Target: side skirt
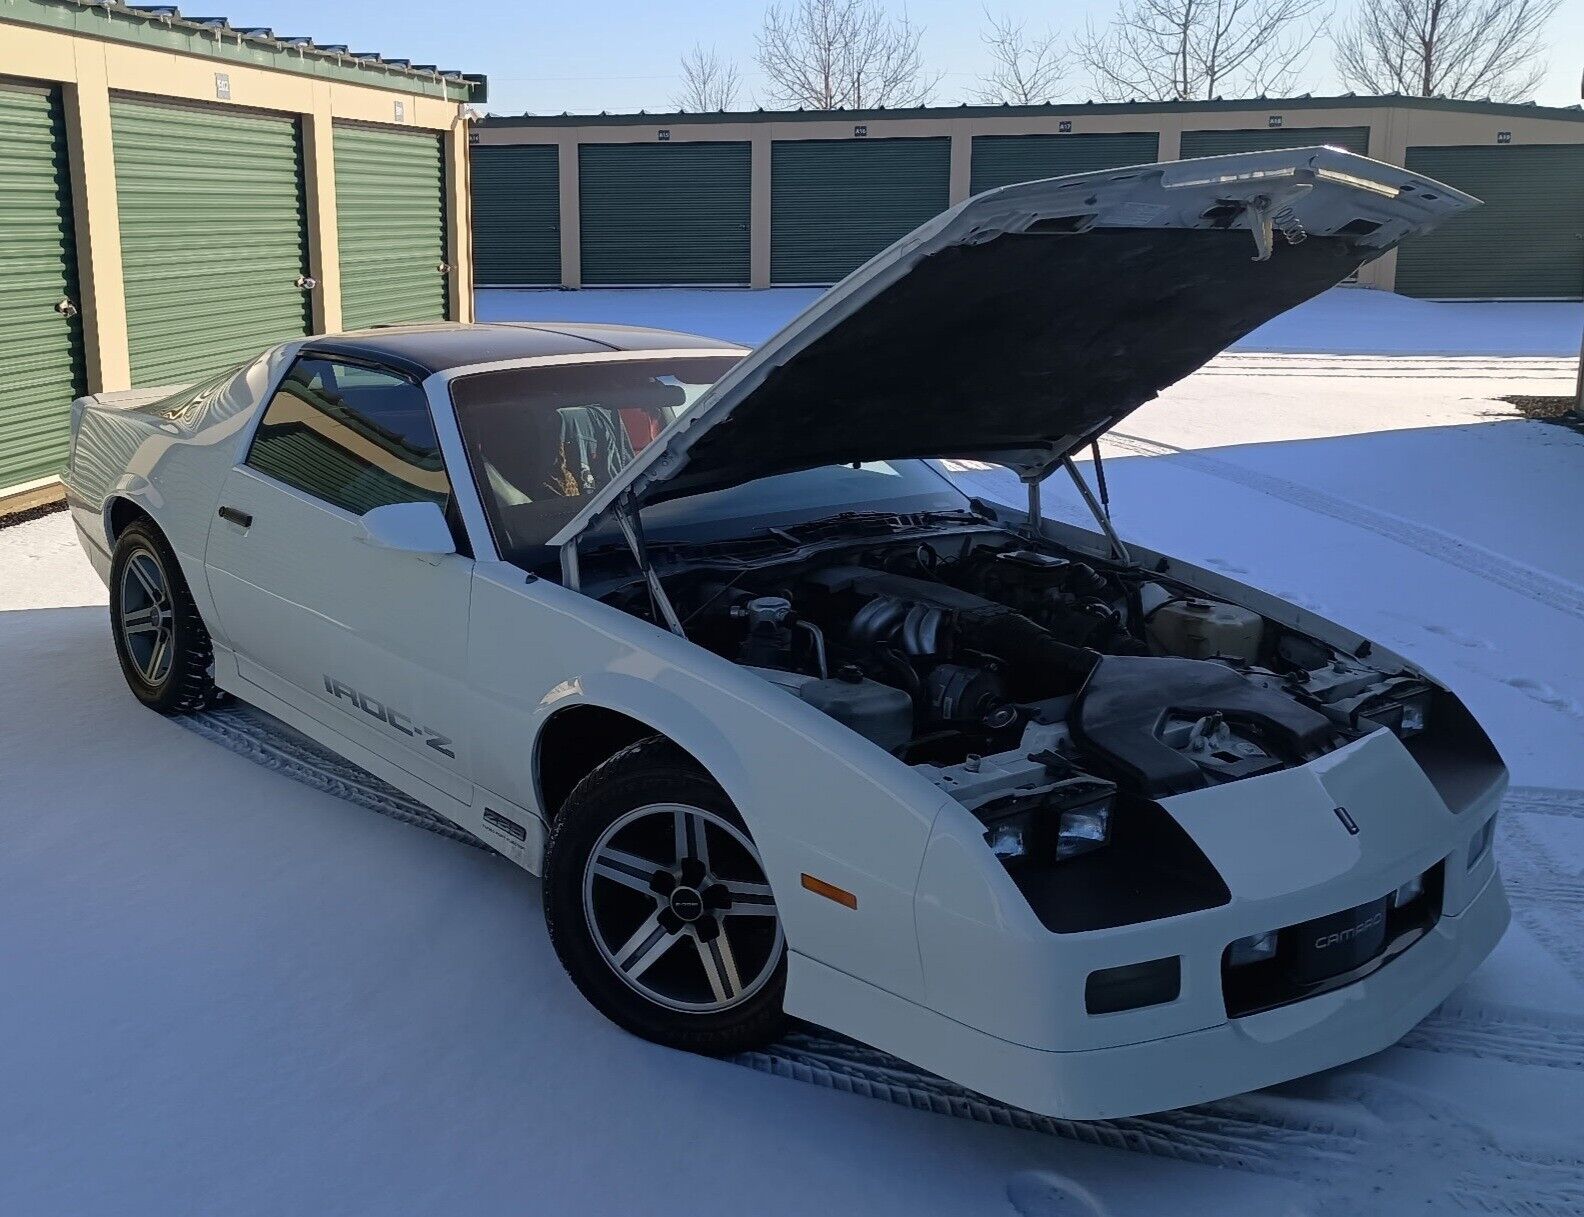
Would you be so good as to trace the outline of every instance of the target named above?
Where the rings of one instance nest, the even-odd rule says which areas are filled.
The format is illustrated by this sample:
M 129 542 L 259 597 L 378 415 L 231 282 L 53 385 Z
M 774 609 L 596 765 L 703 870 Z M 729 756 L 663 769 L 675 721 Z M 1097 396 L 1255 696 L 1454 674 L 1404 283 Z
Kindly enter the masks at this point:
M 547 828 L 540 818 L 509 800 L 475 787 L 475 802 L 472 806 L 444 793 L 254 683 L 239 677 L 234 652 L 216 643 L 214 682 L 223 690 L 273 716 L 399 790 L 483 840 L 502 855 L 536 876 L 541 873 Z

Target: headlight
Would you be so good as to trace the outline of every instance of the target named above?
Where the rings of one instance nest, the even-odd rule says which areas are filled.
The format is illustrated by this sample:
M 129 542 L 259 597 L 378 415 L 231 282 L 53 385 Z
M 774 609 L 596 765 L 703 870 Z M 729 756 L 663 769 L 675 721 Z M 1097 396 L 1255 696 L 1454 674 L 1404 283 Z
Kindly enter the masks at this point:
M 1406 739 L 1421 733 L 1427 727 L 1434 690 L 1419 681 L 1405 681 L 1384 693 L 1366 700 L 1354 710 L 1355 727 L 1367 723 L 1389 729 L 1401 739 Z
M 1394 891 L 1391 898 L 1390 903 L 1393 908 L 1402 908 L 1422 896 L 1424 892 L 1424 876 L 1420 875 L 1409 880 Z
M 1060 859 L 1071 857 L 1103 845 L 1109 839 L 1111 806 L 1109 796 L 1103 803 L 1084 808 L 1062 812 L 1059 821 L 1056 857 Z
M 1005 863 L 1045 862 L 1069 859 L 1098 848 L 1109 841 L 1115 786 L 1107 781 L 1080 776 L 1060 782 L 1047 789 L 1028 795 L 1015 795 L 995 800 L 974 810 L 976 815 L 986 824 L 985 839 L 993 853 Z

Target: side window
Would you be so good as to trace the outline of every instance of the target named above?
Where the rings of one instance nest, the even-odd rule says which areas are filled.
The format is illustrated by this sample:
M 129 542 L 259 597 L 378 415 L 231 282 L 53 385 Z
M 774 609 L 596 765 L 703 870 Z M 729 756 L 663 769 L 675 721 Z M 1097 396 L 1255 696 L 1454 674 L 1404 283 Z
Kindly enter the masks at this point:
M 393 372 L 312 356 L 297 359 L 266 408 L 246 460 L 250 467 L 356 515 L 390 503 L 431 501 L 448 509 L 450 488 L 424 393 L 418 384 Z

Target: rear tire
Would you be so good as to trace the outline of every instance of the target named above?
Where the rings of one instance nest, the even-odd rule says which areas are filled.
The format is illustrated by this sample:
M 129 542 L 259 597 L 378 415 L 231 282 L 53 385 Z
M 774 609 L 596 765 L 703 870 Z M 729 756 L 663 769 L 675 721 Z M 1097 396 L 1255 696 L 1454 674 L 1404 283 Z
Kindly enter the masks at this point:
M 142 704 L 165 715 L 181 715 L 213 706 L 222 697 L 212 678 L 213 653 L 211 639 L 198 612 L 173 550 L 158 529 L 148 520 L 133 521 L 118 537 L 113 553 L 109 580 L 111 628 L 118 660 L 130 691 Z
M 729 1054 L 762 1046 L 778 1037 L 785 1025 L 786 950 L 780 923 L 758 854 L 738 813 L 720 787 L 680 749 L 658 735 L 631 745 L 596 768 L 576 786 L 554 823 L 547 844 L 543 894 L 549 936 L 561 962 L 584 997 L 611 1020 L 636 1035 L 675 1048 L 711 1054 Z

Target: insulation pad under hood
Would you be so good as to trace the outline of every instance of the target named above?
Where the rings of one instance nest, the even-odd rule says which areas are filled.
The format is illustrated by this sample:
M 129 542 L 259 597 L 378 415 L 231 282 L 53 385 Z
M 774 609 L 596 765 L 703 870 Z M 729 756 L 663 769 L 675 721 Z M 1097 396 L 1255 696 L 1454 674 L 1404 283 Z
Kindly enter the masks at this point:
M 1333 148 L 1307 148 L 1156 164 L 1014 185 L 976 196 L 916 229 L 835 286 L 723 378 L 584 508 L 551 543 L 569 542 L 621 497 L 648 503 L 825 464 L 920 457 L 978 458 L 1034 477 L 1269 319 L 1338 283 L 1363 263 L 1478 201 L 1427 178 Z

